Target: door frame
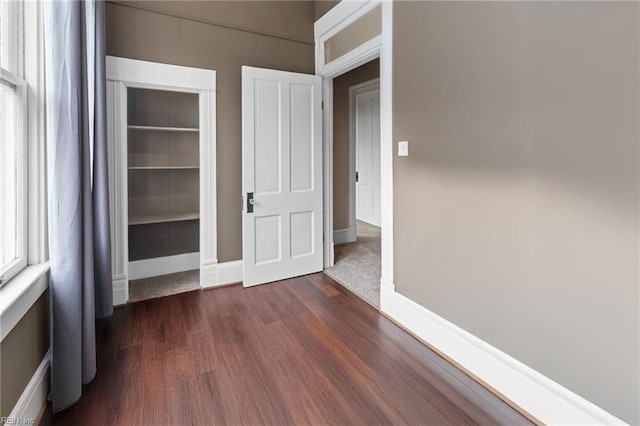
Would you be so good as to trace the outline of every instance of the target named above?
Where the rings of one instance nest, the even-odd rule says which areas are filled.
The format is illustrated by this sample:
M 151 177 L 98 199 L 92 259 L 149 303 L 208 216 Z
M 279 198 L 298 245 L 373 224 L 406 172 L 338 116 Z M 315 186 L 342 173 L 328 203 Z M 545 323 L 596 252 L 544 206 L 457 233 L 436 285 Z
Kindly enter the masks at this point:
M 385 306 L 388 302 L 384 296 L 395 293 L 393 281 L 393 178 L 392 103 L 392 40 L 393 24 L 392 13 L 393 5 L 390 1 L 371 0 L 364 2 L 341 1 L 315 23 L 316 67 L 316 74 L 323 77 L 323 97 L 324 101 L 323 122 L 324 220 L 324 268 L 334 265 L 333 213 L 333 79 L 376 58 L 380 58 L 380 110 L 381 154 L 381 310 L 385 311 Z M 330 63 L 325 63 L 324 50 L 325 42 L 377 6 L 382 6 L 381 34 L 355 48 Z
M 349 87 L 349 174 L 349 229 L 355 229 L 357 220 L 356 217 L 356 181 L 355 177 L 356 169 L 357 148 L 356 133 L 356 96 L 365 93 L 380 93 L 380 78 L 376 78 Z
M 196 261 L 200 271 L 200 288 L 215 285 L 217 280 L 217 210 L 216 175 L 216 71 L 205 69 L 165 64 L 111 56 L 106 56 L 107 139 L 108 146 L 109 200 L 111 215 L 111 241 L 113 300 L 113 306 L 127 304 L 129 296 L 129 279 L 133 278 L 128 252 L 128 157 L 127 88 L 142 88 L 193 93 L 198 95 L 199 109 L 199 250 Z M 162 263 L 157 258 L 138 262 L 136 267 L 145 271 L 150 269 L 156 271 Z M 171 256 L 173 265 L 192 264 L 192 255 Z

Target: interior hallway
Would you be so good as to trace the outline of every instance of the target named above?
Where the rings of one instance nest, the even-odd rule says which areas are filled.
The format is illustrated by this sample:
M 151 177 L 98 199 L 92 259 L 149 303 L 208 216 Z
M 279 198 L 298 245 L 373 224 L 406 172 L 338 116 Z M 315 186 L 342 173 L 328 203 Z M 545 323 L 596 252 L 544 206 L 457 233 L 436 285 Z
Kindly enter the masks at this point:
M 379 308 L 380 304 L 381 253 L 381 232 L 380 228 L 361 221 L 357 221 L 357 242 L 335 245 L 334 266 L 325 270 L 325 273 L 362 298 L 374 307 Z
M 44 424 L 297 424 L 436 424 L 440 425 L 503 424 L 528 424 L 527 420 L 505 403 L 322 273 L 245 289 L 239 285 L 187 293 L 135 303 L 115 311 L 113 317 L 100 321 L 97 333 L 98 373 L 81 400 L 71 408 L 53 417 L 49 413 Z

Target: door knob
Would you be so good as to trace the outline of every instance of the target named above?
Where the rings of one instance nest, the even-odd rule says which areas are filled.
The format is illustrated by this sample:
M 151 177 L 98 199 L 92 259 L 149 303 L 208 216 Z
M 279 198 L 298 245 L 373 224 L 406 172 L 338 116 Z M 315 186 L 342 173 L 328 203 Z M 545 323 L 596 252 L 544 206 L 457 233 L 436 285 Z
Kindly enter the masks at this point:
M 254 207 L 255 203 L 254 196 L 253 192 L 247 192 L 247 213 L 253 213 L 254 211 Z

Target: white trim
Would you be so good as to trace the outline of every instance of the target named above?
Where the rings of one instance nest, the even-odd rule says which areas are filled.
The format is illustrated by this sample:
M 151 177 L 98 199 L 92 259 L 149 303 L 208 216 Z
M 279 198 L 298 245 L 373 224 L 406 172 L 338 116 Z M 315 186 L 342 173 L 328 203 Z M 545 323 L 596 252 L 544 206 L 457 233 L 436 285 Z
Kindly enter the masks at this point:
M 16 215 L 15 228 L 15 233 L 17 237 L 15 241 L 15 259 L 9 263 L 0 268 L 0 285 L 6 283 L 21 272 L 28 264 L 28 199 L 29 195 L 28 190 L 29 186 L 28 171 L 28 148 L 29 142 L 28 127 L 28 84 L 22 77 L 22 73 L 16 73 L 0 68 L 0 80 L 15 87 L 16 100 L 15 117 L 16 121 L 15 138 L 15 177 L 16 181 L 15 196 Z M 22 3 L 15 2 L 6 8 L 10 10 L 19 11 L 18 15 L 19 27 L 22 28 Z M 24 47 L 21 43 L 17 52 L 17 61 L 22 65 Z M 21 30 L 18 38 L 23 39 Z M 10 40 L 12 45 L 16 40 Z
M 225 262 L 218 265 L 218 274 L 217 285 L 225 285 L 233 283 L 242 282 L 243 280 L 243 260 L 236 260 L 238 261 Z
M 212 266 L 217 264 L 217 220 L 216 123 L 216 71 L 212 70 L 164 64 L 117 57 L 106 56 L 108 136 L 112 251 L 114 305 L 127 303 L 128 297 L 128 280 L 200 268 L 201 286 L 214 282 Z M 199 97 L 200 189 L 200 234 L 198 263 L 194 266 L 191 260 L 185 263 L 184 259 L 194 254 L 165 257 L 134 262 L 128 262 L 128 241 L 127 134 L 127 87 L 147 88 L 197 93 Z M 164 263 L 167 258 L 169 263 Z
M 216 96 L 214 91 L 203 91 L 199 95 L 200 151 L 199 155 L 200 161 L 200 192 L 199 196 L 200 206 L 200 218 L 199 222 L 200 242 L 199 246 L 200 254 L 200 281 L 202 287 L 207 281 L 207 265 L 217 264 L 217 199 L 216 130 Z
M 355 175 L 357 171 L 356 168 L 357 153 L 356 134 L 356 95 L 370 92 L 379 94 L 380 90 L 380 79 L 376 78 L 349 87 L 349 177 L 349 196 L 348 194 L 349 202 L 348 210 L 349 220 L 349 226 L 356 227 L 356 180 Z M 334 238 L 334 243 L 337 243 Z
M 108 157 L 111 245 L 113 296 L 113 302 L 114 306 L 126 304 L 128 300 L 128 201 L 127 168 L 126 119 L 127 90 L 126 85 L 119 81 L 107 80 L 106 85 L 107 111 L 107 145 Z
M 355 224 L 343 229 L 333 231 L 333 240 L 334 244 L 341 244 L 355 242 L 357 239 L 357 228 Z
M 217 279 L 218 263 L 217 259 L 207 262 L 202 262 L 200 269 L 200 287 L 205 288 L 217 285 Z
M 48 286 L 48 279 L 49 263 L 43 263 L 29 266 L 22 271 L 3 287 L 0 300 L 0 342 L 4 339 L 44 292 Z
M 112 280 L 113 292 L 113 306 L 121 306 L 126 304 L 128 300 L 128 281 L 126 275 L 122 275 L 118 276 L 113 276 Z
M 49 391 L 49 370 L 51 355 L 51 350 L 49 349 L 12 410 L 9 415 L 10 419 L 17 421 L 15 424 L 28 424 L 35 421 L 41 409 L 46 402 Z M 6 423 L 11 425 L 11 422 Z
M 107 80 L 125 81 L 132 85 L 140 87 L 158 86 L 160 87 L 173 86 L 174 89 L 187 90 L 198 92 L 205 90 L 212 91 L 216 91 L 216 79 L 211 77 L 212 70 L 158 63 L 111 56 L 107 56 L 106 67 Z
M 329 38 L 374 8 L 379 2 L 373 4 L 369 4 L 369 8 L 364 8 L 368 5 L 366 1 L 341 1 L 332 8 L 314 24 L 314 36 L 316 40 Z
M 44 51 L 42 13 L 42 2 L 26 1 L 24 7 L 25 28 L 30 28 L 24 33 L 25 53 L 25 64 L 24 77 L 28 84 L 28 94 L 27 132 L 28 138 L 27 155 L 29 176 L 27 180 L 28 188 L 28 263 L 32 265 L 44 262 L 48 259 L 47 239 L 46 190 L 46 155 L 45 108 Z
M 335 6 L 319 19 L 314 25 L 314 34 L 316 45 L 315 53 L 316 59 L 316 74 L 326 77 L 330 76 L 335 77 L 368 61 L 377 58 L 375 55 L 358 65 L 344 65 L 350 62 L 352 56 L 362 56 L 363 51 L 367 51 L 372 46 L 380 46 L 380 41 L 373 42 L 374 38 L 341 57 L 334 60 L 325 65 L 325 52 L 324 45 L 326 41 L 347 27 L 382 3 L 380 0 L 367 0 L 365 1 L 342 1 Z
M 324 209 L 323 214 L 324 258 L 323 263 L 325 268 L 333 266 L 334 262 L 333 220 L 333 78 L 323 78 L 323 134 L 322 138 L 323 148 L 323 207 Z
M 0 289 L 0 340 L 4 339 L 48 287 L 47 239 L 46 200 L 45 128 L 44 115 L 45 102 L 44 79 L 44 59 L 41 2 L 28 2 L 24 2 L 24 26 L 31 30 L 24 32 L 24 79 L 26 83 L 27 108 L 26 119 L 26 169 L 28 176 L 26 180 L 27 207 L 25 213 L 26 227 L 26 255 L 25 262 L 30 265 L 21 271 Z
M 381 143 L 381 247 L 381 286 L 385 283 L 392 283 L 394 274 L 393 245 L 393 172 L 392 95 L 393 79 L 392 81 L 393 55 L 392 50 L 393 20 L 392 16 L 393 6 L 392 2 L 382 2 L 382 42 L 380 54 L 380 115 Z
M 25 36 L 24 7 L 24 1 L 4 1 L 0 3 L 1 12 L 3 19 L 3 24 L 0 28 L 0 36 L 3 41 L 4 48 L 0 54 L 3 54 L 0 61 L 8 71 L 20 77 L 24 77 L 24 66 L 23 57 Z M 10 66 L 13 68 L 6 68 Z
M 211 265 L 208 266 L 209 274 L 212 278 L 206 283 L 201 281 L 201 286 L 204 288 L 211 288 L 219 286 L 222 286 L 234 283 L 238 283 L 243 281 L 243 260 L 237 260 Z
M 334 265 L 333 208 L 333 79 L 376 58 L 380 57 L 380 81 L 381 103 L 380 119 L 381 137 L 381 180 L 382 224 L 381 228 L 382 262 L 382 278 L 393 277 L 393 185 L 392 162 L 393 158 L 391 125 L 392 121 L 391 104 L 392 77 L 391 73 L 392 61 L 392 2 L 373 0 L 361 2 L 352 2 L 343 0 L 315 23 L 316 49 L 316 74 L 323 76 L 323 97 L 324 101 L 323 120 L 323 154 L 325 159 L 323 167 L 325 189 L 324 200 L 324 263 L 325 269 Z M 382 3 L 382 34 L 359 46 L 325 66 L 324 61 L 324 41 Z
M 379 57 L 380 55 L 380 48 L 382 44 L 382 34 L 373 38 L 324 66 L 321 74 L 325 77 L 331 76 L 336 77 L 367 63 Z
M 160 257 L 134 261 L 130 261 L 128 267 L 128 279 L 133 280 L 192 270 L 200 269 L 200 253 L 196 252 L 170 256 Z
M 603 424 L 625 424 L 621 420 L 512 357 L 409 299 L 396 292 L 393 286 L 383 285 L 381 289 L 381 311 L 421 339 L 438 352 L 442 354 L 470 375 L 498 394 L 506 398 L 513 404 L 544 424 L 580 424 L 584 425 Z

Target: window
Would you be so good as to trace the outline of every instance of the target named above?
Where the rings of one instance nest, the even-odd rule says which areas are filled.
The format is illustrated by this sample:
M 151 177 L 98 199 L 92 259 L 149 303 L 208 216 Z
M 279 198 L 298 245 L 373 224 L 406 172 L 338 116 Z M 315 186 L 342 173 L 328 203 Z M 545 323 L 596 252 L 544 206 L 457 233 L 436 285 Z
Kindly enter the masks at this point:
M 24 64 L 23 1 L 0 0 L 0 286 L 27 266 L 27 187 L 26 174 L 27 134 L 26 130 L 27 108 L 27 85 L 24 79 Z

